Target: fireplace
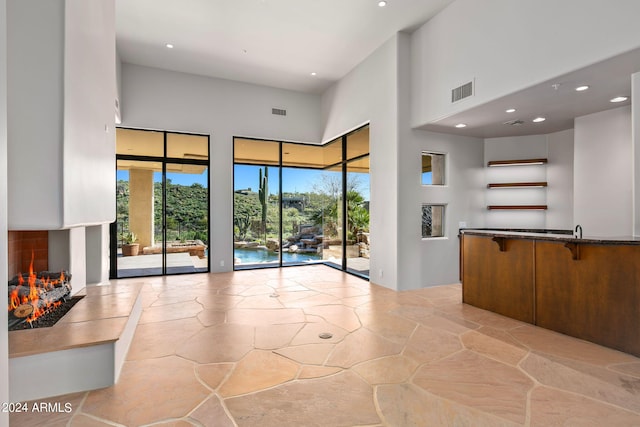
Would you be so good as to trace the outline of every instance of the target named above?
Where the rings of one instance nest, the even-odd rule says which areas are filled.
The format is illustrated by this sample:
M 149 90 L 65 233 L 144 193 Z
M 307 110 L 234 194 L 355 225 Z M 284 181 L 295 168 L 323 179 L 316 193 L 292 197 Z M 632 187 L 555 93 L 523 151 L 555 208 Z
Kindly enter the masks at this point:
M 9 268 L 8 277 L 29 283 L 29 278 L 18 274 L 33 272 L 32 281 L 60 280 L 63 272 L 65 278 L 62 282 L 69 280 L 68 270 L 73 273 L 72 288 L 66 298 L 83 296 L 68 314 L 51 327 L 27 330 L 16 330 L 8 333 L 9 365 L 9 399 L 14 402 L 33 400 L 107 387 L 114 384 L 120 372 L 142 311 L 141 283 L 130 283 L 114 284 L 108 281 L 109 224 L 101 224 L 46 231 L 9 231 L 7 260 Z M 50 275 L 42 274 L 38 277 L 38 272 L 54 272 Z
M 28 273 L 21 273 L 13 277 L 9 282 L 8 290 L 9 330 L 24 329 L 28 327 L 44 327 L 51 326 L 68 311 L 77 300 L 70 298 L 71 291 L 70 272 L 62 271 L 58 273 L 46 271 L 35 273 L 31 265 Z
M 77 302 L 78 298 L 72 298 L 71 275 L 68 270 L 49 271 L 49 231 L 10 231 L 8 239 L 8 266 L 11 279 L 8 284 L 8 324 L 9 330 L 51 326 L 60 318 Z

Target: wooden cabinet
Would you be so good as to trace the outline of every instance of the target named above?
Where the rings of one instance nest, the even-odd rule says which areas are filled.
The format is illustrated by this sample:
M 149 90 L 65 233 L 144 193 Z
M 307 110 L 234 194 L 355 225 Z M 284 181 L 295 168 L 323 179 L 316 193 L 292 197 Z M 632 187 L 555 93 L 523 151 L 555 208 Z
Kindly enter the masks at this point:
M 638 325 L 640 318 L 640 246 L 579 244 L 579 255 L 576 260 L 572 259 L 572 253 L 561 243 L 538 241 L 536 247 L 536 325 L 640 356 L 640 329 Z
M 493 240 L 489 237 L 474 236 L 464 235 L 462 241 L 463 302 L 516 319 L 531 323 L 534 322 L 533 241 L 514 239 Z
M 557 240 L 551 239 L 520 238 L 463 234 L 461 240 L 463 302 L 542 327 L 609 347 L 640 356 L 640 245 L 626 244 L 600 244 L 584 242 L 570 238 Z

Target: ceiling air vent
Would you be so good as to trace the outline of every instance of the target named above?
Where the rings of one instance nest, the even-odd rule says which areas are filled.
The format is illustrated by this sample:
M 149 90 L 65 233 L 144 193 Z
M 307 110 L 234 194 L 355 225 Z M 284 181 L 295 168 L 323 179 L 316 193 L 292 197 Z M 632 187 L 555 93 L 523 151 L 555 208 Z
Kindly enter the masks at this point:
M 456 88 L 452 89 L 451 94 L 451 102 L 454 103 L 473 95 L 473 82 L 469 82 Z
M 286 116 L 287 112 L 285 109 L 273 108 L 272 109 L 272 114 L 275 115 Z
M 524 121 L 520 120 L 513 120 L 502 123 L 505 125 L 518 126 L 524 124 Z

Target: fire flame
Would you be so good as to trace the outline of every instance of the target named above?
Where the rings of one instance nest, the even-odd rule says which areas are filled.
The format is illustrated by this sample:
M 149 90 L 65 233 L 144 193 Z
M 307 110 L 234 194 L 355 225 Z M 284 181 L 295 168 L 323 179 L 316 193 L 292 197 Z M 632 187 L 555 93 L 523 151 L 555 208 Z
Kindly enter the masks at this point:
M 8 310 L 11 312 L 21 305 L 28 304 L 33 307 L 33 311 L 25 320 L 30 324 L 50 310 L 61 305 L 61 301 L 54 301 L 45 298 L 41 298 L 41 294 L 54 289 L 57 284 L 64 283 L 65 280 L 64 273 L 61 274 L 59 279 L 53 279 L 46 277 L 40 278 L 40 285 L 37 284 L 37 275 L 33 272 L 34 255 L 32 251 L 32 256 L 29 268 L 29 273 L 26 284 L 29 288 L 28 296 L 20 297 L 20 290 L 25 286 L 25 281 L 22 272 L 18 274 L 19 285 L 9 294 L 9 301 Z

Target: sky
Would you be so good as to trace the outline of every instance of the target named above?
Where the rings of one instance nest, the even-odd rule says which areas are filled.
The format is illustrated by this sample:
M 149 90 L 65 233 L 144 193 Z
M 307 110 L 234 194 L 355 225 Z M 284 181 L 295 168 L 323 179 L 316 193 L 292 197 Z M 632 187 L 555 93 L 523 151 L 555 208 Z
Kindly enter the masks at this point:
M 323 175 L 340 174 L 337 172 L 329 172 L 321 170 L 290 168 L 283 168 L 283 192 L 288 193 L 292 193 L 297 192 L 302 193 L 314 191 L 314 186 L 321 182 Z M 257 192 L 259 188 L 259 166 L 241 165 L 234 165 L 234 190 L 242 190 L 250 188 L 252 191 Z M 278 178 L 278 167 L 269 167 L 269 194 L 277 194 L 279 185 Z M 370 198 L 368 180 L 368 174 L 354 174 L 352 175 L 363 175 L 358 178 L 360 185 L 358 189 L 367 201 Z

